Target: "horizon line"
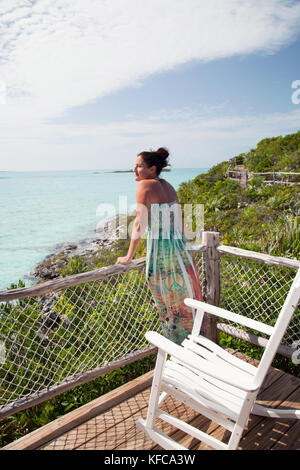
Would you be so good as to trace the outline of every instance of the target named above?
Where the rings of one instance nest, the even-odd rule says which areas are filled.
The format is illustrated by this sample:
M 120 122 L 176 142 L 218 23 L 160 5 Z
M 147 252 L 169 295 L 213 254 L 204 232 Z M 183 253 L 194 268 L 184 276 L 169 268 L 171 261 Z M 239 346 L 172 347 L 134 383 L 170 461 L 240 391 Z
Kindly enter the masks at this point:
M 62 169 L 42 170 L 43 169 L 35 170 L 0 170 L 0 173 L 15 172 L 57 172 L 62 171 L 60 172 L 69 171 L 100 171 L 98 172 L 111 171 L 115 172 L 118 171 L 129 172 L 133 172 L 133 170 L 124 168 L 106 168 L 102 169 L 96 168 L 94 169 Z M 175 169 L 208 169 L 212 167 L 173 167 L 174 170 Z M 170 168 L 170 169 L 165 172 L 171 172 L 172 168 Z

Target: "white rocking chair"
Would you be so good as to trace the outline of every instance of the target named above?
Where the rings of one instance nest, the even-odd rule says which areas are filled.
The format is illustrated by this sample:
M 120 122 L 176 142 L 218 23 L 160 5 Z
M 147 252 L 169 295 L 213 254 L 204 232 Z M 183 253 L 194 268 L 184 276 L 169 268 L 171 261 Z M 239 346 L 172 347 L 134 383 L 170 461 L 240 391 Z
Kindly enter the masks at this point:
M 288 294 L 274 327 L 265 324 L 217 307 L 192 299 L 185 299 L 186 305 L 196 309 L 196 313 L 193 328 L 190 336 L 178 345 L 155 332 L 146 332 L 146 339 L 158 348 L 158 353 L 149 402 L 147 418 L 138 420 L 137 424 L 148 434 L 151 439 L 165 449 L 172 450 L 187 450 L 183 446 L 173 440 L 155 426 L 155 419 L 160 418 L 184 432 L 216 449 L 225 450 L 236 450 L 250 413 L 277 418 L 300 419 L 300 410 L 281 410 L 268 408 L 255 403 L 256 397 L 298 304 L 300 296 L 300 269 L 299 269 Z M 258 368 L 234 356 L 207 338 L 199 335 L 204 312 L 227 319 L 268 335 L 269 339 Z M 225 443 L 192 426 L 160 409 L 160 406 L 168 394 L 172 396 L 223 427 L 231 433 L 229 440 Z M 166 360 L 169 353 L 170 359 Z

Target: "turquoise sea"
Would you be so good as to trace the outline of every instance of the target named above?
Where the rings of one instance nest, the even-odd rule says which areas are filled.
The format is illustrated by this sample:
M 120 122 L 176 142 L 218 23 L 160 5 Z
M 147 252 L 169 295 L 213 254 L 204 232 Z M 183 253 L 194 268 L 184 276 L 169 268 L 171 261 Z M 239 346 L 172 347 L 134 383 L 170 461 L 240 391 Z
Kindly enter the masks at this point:
M 95 229 L 100 222 L 128 209 L 134 211 L 136 183 L 132 172 L 117 173 L 113 170 L 87 170 L 83 171 L 47 171 L 15 172 L 0 172 L 0 290 L 5 290 L 13 283 L 18 283 L 19 278 L 28 286 L 37 282 L 30 278 L 30 273 L 38 263 L 42 261 L 45 257 L 57 251 L 62 244 L 69 243 L 77 243 L 83 239 L 95 237 Z M 206 172 L 207 169 L 185 168 L 177 168 L 167 172 L 163 172 L 161 176 L 168 181 L 177 189 L 180 183 L 195 178 L 198 174 Z

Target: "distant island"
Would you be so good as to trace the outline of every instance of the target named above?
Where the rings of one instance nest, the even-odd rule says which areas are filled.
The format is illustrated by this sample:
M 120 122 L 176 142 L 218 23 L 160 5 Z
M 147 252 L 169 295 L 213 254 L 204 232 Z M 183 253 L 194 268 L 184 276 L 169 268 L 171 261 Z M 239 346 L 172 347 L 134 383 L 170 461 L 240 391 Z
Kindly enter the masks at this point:
M 111 171 L 111 173 L 130 173 L 134 171 L 132 170 L 113 170 L 115 171 Z

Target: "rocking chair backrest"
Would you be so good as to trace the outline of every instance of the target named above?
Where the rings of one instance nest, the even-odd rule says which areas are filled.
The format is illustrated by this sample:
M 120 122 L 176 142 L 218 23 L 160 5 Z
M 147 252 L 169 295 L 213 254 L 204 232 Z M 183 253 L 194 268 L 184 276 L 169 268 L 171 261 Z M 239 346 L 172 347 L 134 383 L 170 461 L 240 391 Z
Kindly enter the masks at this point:
M 270 337 L 260 362 L 257 373 L 255 378 L 259 386 L 261 385 L 272 362 L 277 350 L 286 331 L 299 302 L 300 298 L 300 268 L 299 268 L 283 306 L 278 317 L 272 333 Z

